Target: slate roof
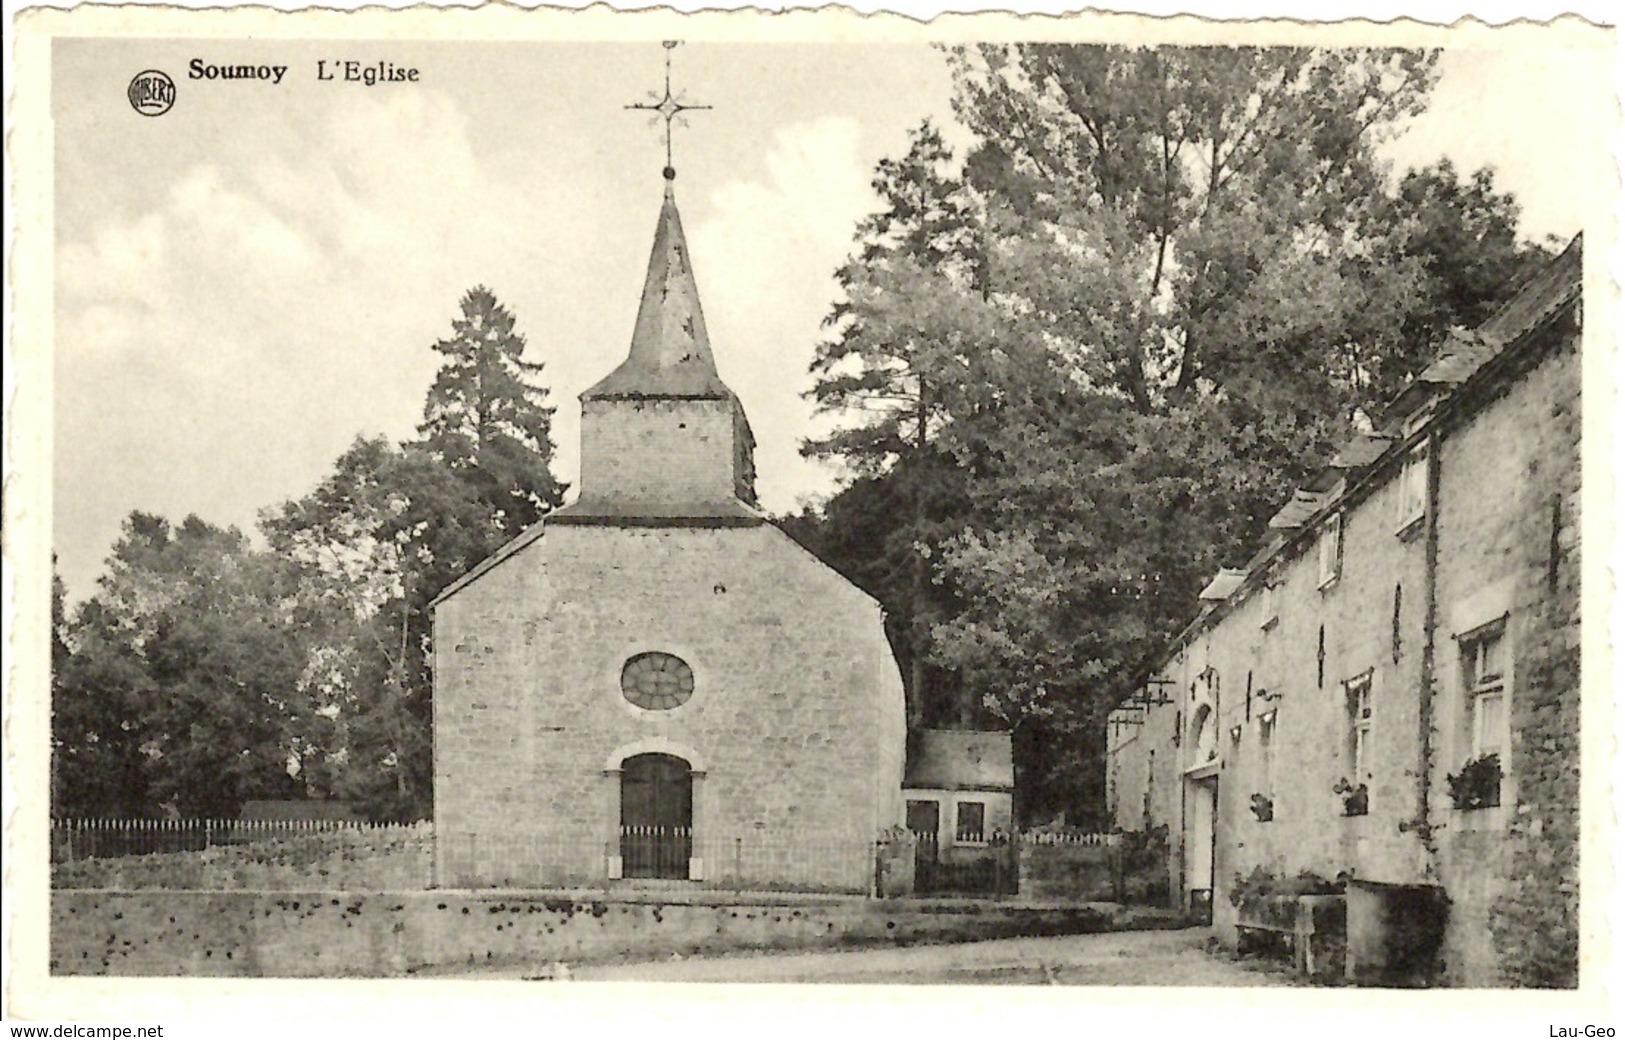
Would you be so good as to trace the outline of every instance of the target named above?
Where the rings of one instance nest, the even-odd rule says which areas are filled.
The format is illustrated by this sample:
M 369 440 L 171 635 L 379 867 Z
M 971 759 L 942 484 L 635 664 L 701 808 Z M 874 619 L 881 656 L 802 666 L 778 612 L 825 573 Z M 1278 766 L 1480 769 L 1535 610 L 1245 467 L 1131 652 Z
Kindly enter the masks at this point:
M 548 515 L 544 523 L 609 523 L 621 521 L 648 526 L 674 525 L 693 520 L 692 526 L 746 526 L 768 522 L 765 515 L 738 500 L 695 502 L 691 503 L 638 500 L 631 502 L 610 498 L 589 498 L 584 496 L 575 502 Z M 703 521 L 718 521 L 708 525 Z
M 685 238 L 672 187 L 668 181 L 628 356 L 615 370 L 581 395 L 582 400 L 613 398 L 671 398 L 730 399 L 734 397 L 716 371 Z
M 1583 283 L 1583 235 L 1577 235 L 1559 256 L 1531 277 L 1516 296 L 1479 327 L 1479 334 L 1499 344 L 1505 344 L 1519 337 L 1581 295 Z
M 1268 523 L 1269 528 L 1276 530 L 1292 530 L 1300 527 L 1320 509 L 1325 499 L 1324 495 L 1299 489 L 1294 491 L 1293 495 Z
M 1011 790 L 1014 786 L 1011 734 L 1005 731 L 915 730 L 908 738 L 904 786 L 908 788 L 929 789 L 993 788 Z

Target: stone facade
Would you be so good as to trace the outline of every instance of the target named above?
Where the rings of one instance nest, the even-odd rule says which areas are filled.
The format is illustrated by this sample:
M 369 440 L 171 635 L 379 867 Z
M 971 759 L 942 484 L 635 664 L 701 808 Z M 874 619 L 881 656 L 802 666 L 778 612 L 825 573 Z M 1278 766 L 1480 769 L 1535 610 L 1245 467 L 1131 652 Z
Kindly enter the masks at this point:
M 676 755 L 695 770 L 692 828 L 704 870 L 724 871 L 736 841 L 783 846 L 786 861 L 747 881 L 867 889 L 873 865 L 832 878 L 819 865 L 824 849 L 867 844 L 884 827 L 900 823 L 903 738 L 901 685 L 876 604 L 769 524 L 743 528 L 646 528 L 560 524 L 439 607 L 436 616 L 436 826 L 441 884 L 576 883 L 605 878 L 618 827 L 622 761 L 651 750 Z M 623 698 L 619 674 L 628 657 L 650 650 L 673 653 L 693 666 L 694 692 L 689 702 L 668 711 L 643 711 Z
M 1389 426 L 1351 446 L 1271 522 L 1276 535 L 1243 571 L 1226 572 L 1209 587 L 1200 617 L 1174 642 L 1148 695 L 1120 707 L 1108 724 L 1108 796 L 1115 825 L 1133 831 L 1166 825 L 1171 835 L 1170 886 L 1179 902 L 1211 903 L 1220 938 L 1236 941 L 1235 891 L 1252 879 L 1312 875 L 1362 893 L 1349 910 L 1430 892 L 1449 902 L 1436 962 L 1412 967 L 1457 985 L 1575 985 L 1578 953 L 1579 733 L 1580 244 L 1579 240 L 1475 335 L 1460 337 L 1396 402 Z M 1505 776 L 1485 807 L 1457 808 L 1450 779 L 1486 750 L 1496 753 Z M 1351 949 L 1350 974 L 1383 967 L 1359 964 Z
M 641 873 L 632 861 L 645 854 L 663 881 L 726 879 L 741 886 L 869 891 L 875 877 L 874 843 L 882 830 L 903 823 L 904 712 L 902 686 L 877 603 L 794 543 L 754 508 L 752 440 L 742 407 L 715 372 L 675 202 L 667 190 L 631 350 L 625 362 L 583 395 L 581 494 L 444 592 L 435 604 L 435 814 L 437 884 L 448 886 L 595 884 Z M 634 660 L 658 654 L 660 702 L 637 703 Z

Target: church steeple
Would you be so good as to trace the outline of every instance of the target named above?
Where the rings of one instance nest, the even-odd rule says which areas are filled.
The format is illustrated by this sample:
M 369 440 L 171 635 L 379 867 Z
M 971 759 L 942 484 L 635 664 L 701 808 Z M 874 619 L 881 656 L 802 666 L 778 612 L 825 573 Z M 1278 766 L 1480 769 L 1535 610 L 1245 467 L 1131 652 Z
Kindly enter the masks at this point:
M 671 91 L 670 58 L 675 43 L 667 42 L 665 94 L 656 101 L 626 107 L 657 113 L 666 122 L 665 190 L 628 355 L 609 375 L 582 394 L 580 494 L 575 502 L 551 514 L 550 522 L 584 524 L 597 523 L 735 525 L 765 522 L 755 507 L 754 437 L 739 401 L 717 374 L 672 183 L 676 175 L 671 156 L 672 121 L 683 112 L 707 108 L 678 101 Z
M 729 399 L 733 396 L 716 371 L 688 250 L 670 179 L 668 179 L 628 356 L 619 367 L 581 396 L 585 400 L 616 398 L 680 398 Z

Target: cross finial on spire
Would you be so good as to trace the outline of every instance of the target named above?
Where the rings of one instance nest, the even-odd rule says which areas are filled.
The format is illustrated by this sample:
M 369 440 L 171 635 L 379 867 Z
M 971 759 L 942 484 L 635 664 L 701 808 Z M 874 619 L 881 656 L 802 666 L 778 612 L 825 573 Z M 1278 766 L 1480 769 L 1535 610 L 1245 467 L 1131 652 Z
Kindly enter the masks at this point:
M 669 181 L 676 179 L 672 153 L 672 121 L 682 113 L 688 111 L 712 109 L 710 105 L 693 105 L 683 103 L 673 97 L 671 85 L 671 73 L 672 51 L 679 45 L 679 41 L 670 40 L 662 42 L 666 52 L 665 71 L 665 95 L 657 101 L 629 104 L 624 107 L 629 110 L 642 110 L 654 112 L 665 120 L 666 163 L 662 175 Z

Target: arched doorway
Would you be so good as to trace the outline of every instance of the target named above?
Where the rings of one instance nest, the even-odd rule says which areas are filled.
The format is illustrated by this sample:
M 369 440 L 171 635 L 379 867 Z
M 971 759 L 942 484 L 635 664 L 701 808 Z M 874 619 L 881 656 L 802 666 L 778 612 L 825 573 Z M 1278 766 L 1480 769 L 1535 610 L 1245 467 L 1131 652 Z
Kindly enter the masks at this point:
M 646 753 L 624 759 L 621 775 L 621 846 L 622 866 L 625 877 L 688 878 L 692 842 L 692 779 L 690 763 L 668 754 Z

